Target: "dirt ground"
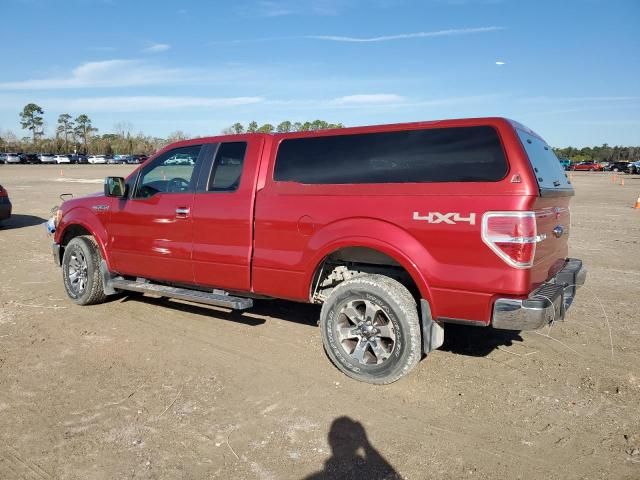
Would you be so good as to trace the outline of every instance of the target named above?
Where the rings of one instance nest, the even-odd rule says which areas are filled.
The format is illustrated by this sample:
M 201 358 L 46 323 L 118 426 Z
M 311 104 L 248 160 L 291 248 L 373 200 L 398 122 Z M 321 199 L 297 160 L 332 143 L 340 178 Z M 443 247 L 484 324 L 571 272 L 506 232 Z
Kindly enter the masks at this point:
M 181 479 L 232 478 L 245 479 L 359 478 L 456 479 L 463 478 L 556 479 L 640 479 L 640 210 L 631 209 L 640 191 L 640 177 L 626 175 L 624 187 L 613 183 L 609 174 L 575 174 L 571 255 L 585 260 L 590 276 L 564 322 L 538 332 L 509 333 L 471 327 L 447 327 L 445 347 L 431 354 L 407 377 L 387 387 L 372 386 L 350 380 L 333 367 L 324 354 L 317 325 L 318 307 L 278 301 L 258 301 L 254 309 L 239 316 L 222 309 L 144 297 L 119 297 L 103 305 L 79 308 L 65 298 L 60 269 L 54 266 L 43 222 L 63 191 L 80 195 L 100 190 L 104 175 L 129 172 L 126 166 L 0 166 L 0 182 L 10 191 L 15 216 L 0 229 L 0 479 L 121 479 Z

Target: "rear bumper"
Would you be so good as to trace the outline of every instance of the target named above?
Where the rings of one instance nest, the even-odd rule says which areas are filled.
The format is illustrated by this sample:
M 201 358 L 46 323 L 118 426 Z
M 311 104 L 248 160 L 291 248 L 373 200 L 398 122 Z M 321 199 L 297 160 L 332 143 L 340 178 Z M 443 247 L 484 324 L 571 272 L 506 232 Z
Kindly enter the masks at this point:
M 580 259 L 567 259 L 565 266 L 556 275 L 529 294 L 528 298 L 524 299 L 499 298 L 495 301 L 492 318 L 492 326 L 497 329 L 520 330 L 533 330 L 543 327 L 551 322 L 564 319 L 565 313 L 571 305 L 575 296 L 577 289 L 585 283 L 587 272 Z

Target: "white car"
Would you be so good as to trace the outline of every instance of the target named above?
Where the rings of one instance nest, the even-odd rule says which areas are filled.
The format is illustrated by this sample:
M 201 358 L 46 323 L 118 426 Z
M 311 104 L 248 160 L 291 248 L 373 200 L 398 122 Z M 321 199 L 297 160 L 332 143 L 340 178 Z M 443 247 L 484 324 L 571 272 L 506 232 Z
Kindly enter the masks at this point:
M 5 155 L 4 162 L 7 164 L 17 164 L 21 163 L 21 161 L 20 156 L 16 153 L 6 153 Z
M 105 155 L 93 155 L 88 158 L 88 163 L 91 164 L 106 164 L 107 160 Z
M 54 155 L 55 163 L 60 164 L 66 163 L 65 164 L 71 163 L 69 156 L 65 155 Z
M 46 164 L 56 163 L 55 157 L 53 154 L 49 153 L 43 153 L 39 155 L 39 156 L 41 163 Z

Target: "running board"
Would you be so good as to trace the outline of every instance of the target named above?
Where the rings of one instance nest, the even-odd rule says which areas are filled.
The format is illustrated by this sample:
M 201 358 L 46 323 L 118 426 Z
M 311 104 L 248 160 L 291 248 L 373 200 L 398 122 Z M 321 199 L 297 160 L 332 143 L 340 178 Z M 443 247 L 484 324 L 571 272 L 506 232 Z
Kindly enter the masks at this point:
M 163 297 L 175 298 L 192 302 L 217 306 L 237 310 L 244 310 L 253 307 L 253 300 L 249 298 L 236 297 L 223 293 L 213 293 L 169 286 L 142 281 L 127 280 L 121 277 L 117 277 L 108 280 L 108 287 L 119 290 L 125 290 L 151 294 Z

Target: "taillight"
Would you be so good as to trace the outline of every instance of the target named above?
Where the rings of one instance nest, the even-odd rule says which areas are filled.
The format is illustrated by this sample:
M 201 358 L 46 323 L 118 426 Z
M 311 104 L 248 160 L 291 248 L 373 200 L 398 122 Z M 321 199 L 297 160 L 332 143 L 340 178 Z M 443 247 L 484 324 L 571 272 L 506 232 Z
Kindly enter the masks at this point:
M 8 196 L 8 192 L 1 186 L 0 187 L 0 197 L 6 197 Z
M 508 264 L 517 268 L 530 268 L 533 264 L 536 248 L 536 244 L 544 239 L 546 235 L 537 235 L 536 217 L 534 212 L 488 212 L 483 215 L 482 224 L 482 239 L 496 254 Z

